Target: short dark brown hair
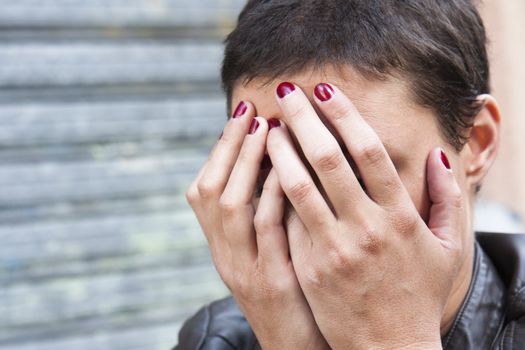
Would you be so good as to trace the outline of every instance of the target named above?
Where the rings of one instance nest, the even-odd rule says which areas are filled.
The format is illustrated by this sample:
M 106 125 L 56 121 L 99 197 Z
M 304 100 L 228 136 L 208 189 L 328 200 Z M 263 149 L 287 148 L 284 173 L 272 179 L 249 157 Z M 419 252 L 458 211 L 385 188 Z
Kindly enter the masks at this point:
M 416 102 L 434 111 L 438 117 L 444 137 L 459 151 L 466 142 L 473 119 L 483 105 L 478 99 L 479 94 L 489 93 L 489 66 L 486 49 L 486 35 L 484 26 L 473 0 L 250 0 L 239 15 L 237 26 L 225 41 L 226 46 L 222 69 L 222 81 L 229 107 L 234 86 L 239 82 L 248 82 L 255 78 L 267 78 L 269 82 L 284 74 L 296 74 L 308 68 L 321 68 L 328 65 L 340 68 L 349 65 L 367 77 L 381 79 L 397 74 L 406 80 Z

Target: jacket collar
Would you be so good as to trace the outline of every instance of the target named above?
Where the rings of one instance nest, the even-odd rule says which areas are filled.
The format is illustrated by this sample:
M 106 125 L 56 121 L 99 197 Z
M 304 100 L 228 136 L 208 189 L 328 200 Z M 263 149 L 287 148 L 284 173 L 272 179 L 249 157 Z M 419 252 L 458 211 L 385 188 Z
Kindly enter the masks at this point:
M 448 334 L 442 340 L 444 350 L 469 349 L 485 349 L 492 348 L 492 344 L 503 326 L 505 310 L 506 289 L 496 269 L 477 241 L 475 244 L 475 251 L 473 275 L 470 287 L 464 302 Z
M 507 289 L 507 301 L 506 316 L 507 320 L 517 320 L 525 317 L 525 234 L 519 234 L 483 233 L 478 233 L 476 238 L 483 250 L 494 264 L 498 273 Z

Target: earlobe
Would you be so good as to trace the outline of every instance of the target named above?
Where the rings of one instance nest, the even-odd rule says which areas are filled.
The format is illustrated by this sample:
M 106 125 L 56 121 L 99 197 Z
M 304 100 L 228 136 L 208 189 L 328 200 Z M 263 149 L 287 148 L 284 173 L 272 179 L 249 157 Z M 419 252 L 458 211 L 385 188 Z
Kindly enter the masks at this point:
M 496 100 L 491 95 L 485 94 L 477 97 L 483 103 L 481 109 L 475 118 L 467 145 L 470 152 L 467 162 L 466 174 L 470 184 L 475 187 L 479 186 L 493 163 L 499 148 L 500 128 L 501 117 L 499 108 Z

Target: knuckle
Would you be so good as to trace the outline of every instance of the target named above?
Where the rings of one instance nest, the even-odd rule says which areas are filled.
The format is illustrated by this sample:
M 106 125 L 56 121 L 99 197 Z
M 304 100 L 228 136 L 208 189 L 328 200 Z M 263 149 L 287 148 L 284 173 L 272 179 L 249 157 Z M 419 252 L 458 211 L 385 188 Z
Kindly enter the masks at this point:
M 355 154 L 355 156 L 359 161 L 364 162 L 371 165 L 379 164 L 383 161 L 384 157 L 384 152 L 382 147 L 378 140 L 367 140 L 357 147 Z
M 186 191 L 185 196 L 185 197 L 188 203 L 192 206 L 193 206 L 198 202 L 199 198 L 199 192 L 195 185 L 193 185 Z
M 268 231 L 272 229 L 273 225 L 273 224 L 270 219 L 266 216 L 258 213 L 254 216 L 254 227 L 257 233 L 263 233 Z
M 262 299 L 266 300 L 270 300 L 280 298 L 284 295 L 289 294 L 294 287 L 296 282 L 289 276 L 282 275 L 274 276 L 269 276 L 265 274 L 260 271 L 256 272 L 256 278 L 258 287 L 255 295 Z
M 220 193 L 218 184 L 215 181 L 207 180 L 202 179 L 197 186 L 197 188 L 198 192 L 202 198 L 207 199 L 216 197 Z
M 330 265 L 330 269 L 335 271 L 339 273 L 343 273 L 347 274 L 351 271 L 354 265 L 354 258 L 347 247 L 341 246 L 336 246 L 328 251 L 328 260 Z
M 324 289 L 327 284 L 327 280 L 325 274 L 316 266 L 313 264 L 304 268 L 302 272 L 302 278 L 303 282 L 311 288 L 320 289 Z
M 371 255 L 376 255 L 382 251 L 384 244 L 384 240 L 382 236 L 378 230 L 373 226 L 369 225 L 364 228 L 360 237 L 358 245 L 359 245 L 361 251 Z
M 385 193 L 391 193 L 392 197 L 391 202 L 396 204 L 400 201 L 404 199 L 404 198 L 400 192 L 400 189 L 404 187 L 399 177 L 397 177 L 398 175 L 394 176 L 385 176 L 382 178 L 382 182 L 381 184 Z
M 419 223 L 420 217 L 415 211 L 408 208 L 402 207 L 398 209 L 390 212 L 394 218 L 393 225 L 397 233 L 406 234 L 411 234 L 415 232 L 417 227 Z
M 300 118 L 306 114 L 309 107 L 306 105 L 299 105 L 294 108 L 287 114 L 289 119 L 293 120 L 299 118 Z
M 299 286 L 296 274 L 293 271 L 292 263 L 290 261 L 290 269 L 292 272 L 288 274 L 286 273 L 281 273 L 275 277 L 271 277 L 274 282 L 275 289 L 281 293 L 287 293 L 291 291 L 298 290 Z
M 345 120 L 350 115 L 351 111 L 348 105 L 343 103 L 335 103 L 330 106 L 330 109 L 329 114 L 331 119 L 337 122 L 339 122 Z
M 303 180 L 296 183 L 290 187 L 289 192 L 291 198 L 292 198 L 299 203 L 303 203 L 308 197 L 311 193 L 313 189 L 313 185 L 310 181 L 304 180 Z
M 313 164 L 320 170 L 324 172 L 330 172 L 336 170 L 340 166 L 343 161 L 343 156 L 341 150 L 337 147 L 332 146 L 328 147 L 319 150 L 314 153 L 313 158 Z
M 233 216 L 237 211 L 239 207 L 239 205 L 228 196 L 222 196 L 220 197 L 219 202 L 219 207 L 224 216 L 229 217 Z

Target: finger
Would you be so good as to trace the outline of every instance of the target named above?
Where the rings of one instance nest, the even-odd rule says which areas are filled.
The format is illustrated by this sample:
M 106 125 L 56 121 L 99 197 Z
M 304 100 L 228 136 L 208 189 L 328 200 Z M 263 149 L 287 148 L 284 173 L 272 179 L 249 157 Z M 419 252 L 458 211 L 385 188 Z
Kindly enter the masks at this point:
M 192 206 L 210 246 L 210 250 L 214 261 L 219 267 L 225 261 L 229 262 L 231 254 L 222 230 L 222 221 L 218 204 L 218 200 L 223 191 L 237 157 L 245 135 L 250 123 L 252 117 L 255 112 L 254 106 L 248 102 L 240 102 L 234 113 L 226 125 L 222 134 L 212 151 L 205 165 L 196 180 L 193 190 L 195 200 Z
M 316 232 L 323 232 L 330 235 L 336 219 L 330 208 L 316 186 L 306 167 L 301 160 L 293 144 L 285 124 L 281 124 L 281 126 L 272 128 L 268 136 L 267 147 L 273 165 L 278 175 L 279 181 L 286 195 L 297 212 L 302 221 L 312 235 L 312 239 L 324 239 L 329 237 L 322 237 Z
M 199 205 L 200 202 L 198 201 L 199 197 L 198 185 L 204 174 L 206 170 L 208 163 L 208 161 L 206 161 L 199 170 L 196 177 L 188 188 L 186 192 L 186 198 L 191 207 L 194 208 Z
M 431 203 L 428 227 L 439 239 L 450 244 L 459 244 L 461 239 L 459 234 L 462 231 L 460 225 L 463 207 L 462 196 L 461 191 L 450 166 L 450 162 L 442 148 L 435 148 L 430 154 L 427 163 L 427 174 L 428 190 Z
M 198 184 L 199 196 L 206 200 L 211 199 L 218 199 L 222 193 L 225 187 L 238 156 L 243 141 L 255 112 L 254 106 L 248 102 L 240 102 L 232 117 L 228 122 L 221 137 L 215 146 L 211 154 L 205 171 Z
M 199 171 L 195 179 L 191 184 L 186 192 L 186 200 L 194 210 L 197 217 L 200 222 L 199 214 L 203 211 L 200 210 L 201 206 L 200 196 L 199 194 L 198 185 L 204 174 L 208 165 L 208 161 L 206 161 Z M 210 236 L 209 238 L 206 232 L 205 233 L 207 240 L 210 242 Z
M 190 186 L 186 194 L 187 200 L 191 206 L 206 238 L 208 243 L 212 259 L 218 269 L 225 264 L 223 262 L 229 263 L 231 260 L 230 248 L 225 241 L 221 233 L 222 225 L 219 209 L 217 205 L 213 206 L 206 202 L 202 203 L 199 196 L 197 185 L 204 174 L 208 165 L 208 160 L 202 167 L 193 183 Z
M 312 243 L 311 236 L 304 224 L 292 206 L 287 210 L 285 222 L 286 222 L 285 227 L 287 234 L 289 249 L 292 262 L 296 264 L 306 261 L 310 255 L 310 251 L 312 247 Z
M 353 104 L 338 88 L 326 83 L 316 85 L 314 92 L 316 102 L 323 114 L 339 133 L 357 167 L 364 182 L 369 195 L 377 204 L 388 205 L 397 203 L 401 200 L 406 200 L 407 194 L 392 161 L 379 137 L 373 129 L 364 119 Z
M 256 186 L 257 179 L 262 160 L 264 155 L 268 125 L 266 121 L 263 117 L 255 117 L 253 120 L 248 133 L 245 138 L 236 163 L 232 171 L 224 192 L 220 198 L 220 204 L 224 233 L 231 250 L 235 254 L 233 263 L 242 267 L 256 260 L 257 250 L 255 233 L 253 225 L 254 215 L 254 208 L 252 203 L 252 199 Z
M 357 179 L 344 155 L 342 150 L 337 141 L 320 119 L 310 102 L 303 92 L 293 84 L 284 81 L 277 88 L 277 99 L 283 114 L 283 118 L 296 137 L 305 155 L 318 177 L 336 212 L 346 212 L 349 208 L 349 203 L 356 202 L 367 198 L 362 190 Z
M 258 252 L 258 263 L 263 271 L 270 275 L 275 275 L 290 263 L 287 235 L 283 225 L 285 201 L 285 196 L 278 179 L 277 173 L 272 168 L 264 184 L 261 196 L 254 220 Z

